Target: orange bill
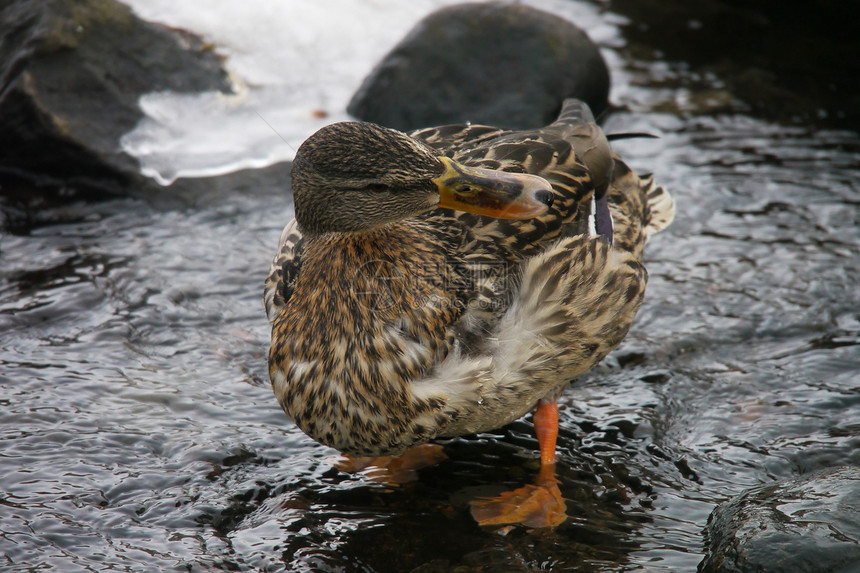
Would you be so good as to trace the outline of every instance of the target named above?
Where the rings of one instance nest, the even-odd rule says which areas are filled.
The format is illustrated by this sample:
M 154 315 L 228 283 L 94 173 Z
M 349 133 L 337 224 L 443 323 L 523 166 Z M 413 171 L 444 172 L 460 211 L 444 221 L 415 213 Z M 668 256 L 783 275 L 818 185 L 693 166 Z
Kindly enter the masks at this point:
M 552 203 L 554 196 L 551 186 L 545 179 L 534 175 L 508 172 L 465 166 L 445 157 L 441 158 L 446 168 L 445 172 L 433 181 L 439 189 L 440 196 L 439 207 L 457 210 L 504 219 L 528 219 L 544 215 Z

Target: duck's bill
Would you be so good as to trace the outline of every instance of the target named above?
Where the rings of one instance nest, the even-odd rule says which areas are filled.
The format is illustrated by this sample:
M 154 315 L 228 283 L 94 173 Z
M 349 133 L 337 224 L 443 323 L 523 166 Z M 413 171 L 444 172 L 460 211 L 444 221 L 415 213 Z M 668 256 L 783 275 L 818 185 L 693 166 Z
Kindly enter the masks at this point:
M 439 207 L 458 210 L 503 219 L 527 219 L 537 217 L 546 213 L 554 197 L 551 186 L 545 179 L 534 175 L 507 172 L 464 166 L 448 158 L 442 157 L 446 170 L 442 175 L 433 180 L 439 190 L 440 198 Z

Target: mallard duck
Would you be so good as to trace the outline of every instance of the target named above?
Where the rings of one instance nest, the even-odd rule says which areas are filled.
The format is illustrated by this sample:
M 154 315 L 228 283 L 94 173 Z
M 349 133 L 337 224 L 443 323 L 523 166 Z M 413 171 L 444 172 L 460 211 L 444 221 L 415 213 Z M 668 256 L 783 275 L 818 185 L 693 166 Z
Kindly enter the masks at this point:
M 276 399 L 298 427 L 318 442 L 354 456 L 391 456 L 432 440 L 494 430 L 533 411 L 543 467 L 554 464 L 558 398 L 570 381 L 593 367 L 623 340 L 643 299 L 647 278 L 641 255 L 647 238 L 670 224 L 675 210 L 670 195 L 649 176 L 638 176 L 614 153 L 585 103 L 566 99 L 557 120 L 545 128 L 520 132 L 479 125 L 455 125 L 424 129 L 407 134 L 369 123 L 343 122 L 321 128 L 298 148 L 291 171 L 295 218 L 286 225 L 264 289 L 264 305 L 272 326 L 269 372 Z

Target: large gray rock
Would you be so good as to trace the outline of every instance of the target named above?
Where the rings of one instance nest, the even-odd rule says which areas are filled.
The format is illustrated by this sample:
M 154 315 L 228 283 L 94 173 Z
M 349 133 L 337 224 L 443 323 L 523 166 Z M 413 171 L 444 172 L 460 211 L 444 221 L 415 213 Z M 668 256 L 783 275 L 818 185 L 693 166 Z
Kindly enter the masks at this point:
M 721 505 L 710 516 L 708 525 L 709 553 L 699 566 L 700 573 L 845 573 L 860 571 L 860 467 L 839 467 L 774 484 L 753 488 Z
M 61 188 L 123 192 L 133 183 L 140 184 L 137 161 L 121 152 L 119 142 L 122 135 L 135 127 L 142 115 L 137 102 L 142 94 L 163 89 L 181 92 L 231 89 L 219 57 L 196 37 L 138 20 L 128 7 L 113 0 L 4 0 L 0 5 L 0 187 L 11 188 L 4 180 L 24 180 Z
M 609 71 L 598 49 L 581 29 L 561 18 L 521 4 L 486 3 L 457 5 L 439 10 L 422 20 L 383 60 L 366 79 L 348 106 L 348 111 L 357 118 L 402 130 L 467 121 L 516 129 L 525 129 L 543 126 L 555 119 L 564 98 L 573 97 L 586 101 L 597 116 L 606 108 L 609 89 Z

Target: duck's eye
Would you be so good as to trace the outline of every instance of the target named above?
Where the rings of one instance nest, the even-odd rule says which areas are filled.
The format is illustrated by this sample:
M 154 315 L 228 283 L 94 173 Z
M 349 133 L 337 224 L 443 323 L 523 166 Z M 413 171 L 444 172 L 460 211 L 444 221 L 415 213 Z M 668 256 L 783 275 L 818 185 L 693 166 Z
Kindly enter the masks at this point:
M 389 190 L 389 186 L 383 183 L 373 183 L 366 186 L 365 189 L 372 192 L 384 192 Z

